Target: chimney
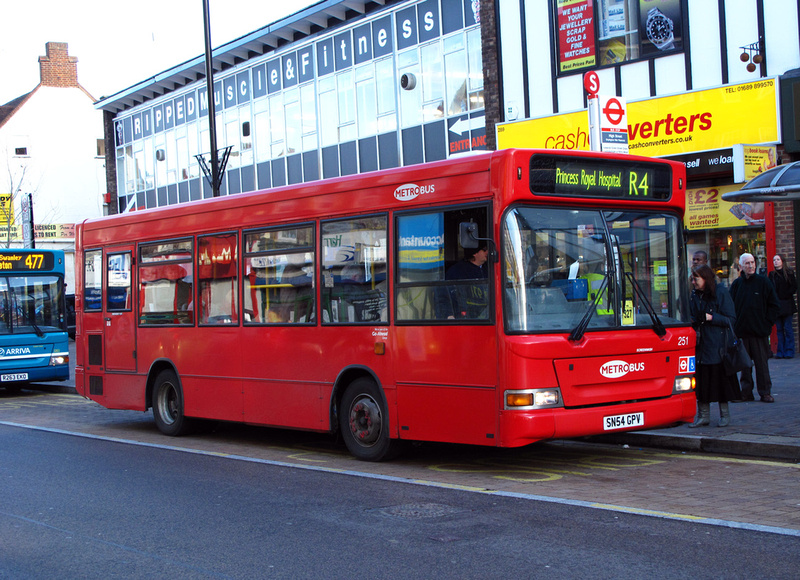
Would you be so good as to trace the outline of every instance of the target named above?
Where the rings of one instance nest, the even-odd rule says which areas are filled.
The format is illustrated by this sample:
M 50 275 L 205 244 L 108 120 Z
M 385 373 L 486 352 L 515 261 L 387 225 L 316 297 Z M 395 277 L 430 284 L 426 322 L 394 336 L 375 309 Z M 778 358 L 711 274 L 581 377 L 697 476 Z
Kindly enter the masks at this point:
M 68 43 L 48 42 L 46 45 L 46 56 L 39 56 L 40 72 L 40 82 L 42 86 L 63 87 L 78 87 L 77 72 L 77 57 L 70 57 L 68 53 Z

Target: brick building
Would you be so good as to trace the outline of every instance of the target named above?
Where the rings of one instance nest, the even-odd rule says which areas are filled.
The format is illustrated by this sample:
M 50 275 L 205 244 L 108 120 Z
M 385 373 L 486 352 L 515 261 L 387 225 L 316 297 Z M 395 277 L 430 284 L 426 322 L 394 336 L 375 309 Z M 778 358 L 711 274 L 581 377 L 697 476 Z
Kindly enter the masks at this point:
M 9 168 L 0 177 L 0 192 L 3 202 L 3 219 L 1 224 L 0 241 L 3 246 L 23 247 L 20 216 L 20 198 L 30 195 L 33 202 L 35 241 L 36 247 L 65 250 L 70 256 L 74 253 L 74 227 L 77 222 L 104 214 L 105 179 L 102 114 L 94 108 L 94 97 L 78 83 L 77 58 L 69 55 L 67 43 L 47 42 L 45 55 L 39 57 L 40 83 L 30 91 L 0 106 L 0 157 Z M 73 259 L 67 259 L 67 283 L 71 287 L 73 283 Z

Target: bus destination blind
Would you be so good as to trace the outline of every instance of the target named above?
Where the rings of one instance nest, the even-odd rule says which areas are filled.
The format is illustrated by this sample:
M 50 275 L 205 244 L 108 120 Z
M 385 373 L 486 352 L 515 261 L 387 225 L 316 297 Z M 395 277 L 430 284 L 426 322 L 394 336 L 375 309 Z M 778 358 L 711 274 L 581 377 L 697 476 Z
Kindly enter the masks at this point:
M 54 266 L 54 258 L 52 253 L 46 252 L 13 252 L 0 253 L 0 271 L 51 271 Z
M 670 167 L 657 163 L 635 162 L 631 163 L 619 160 L 607 160 L 584 157 L 563 157 L 537 154 L 531 156 L 530 169 L 531 192 L 535 194 L 608 199 L 627 199 L 645 201 L 668 201 L 671 196 L 672 175 Z

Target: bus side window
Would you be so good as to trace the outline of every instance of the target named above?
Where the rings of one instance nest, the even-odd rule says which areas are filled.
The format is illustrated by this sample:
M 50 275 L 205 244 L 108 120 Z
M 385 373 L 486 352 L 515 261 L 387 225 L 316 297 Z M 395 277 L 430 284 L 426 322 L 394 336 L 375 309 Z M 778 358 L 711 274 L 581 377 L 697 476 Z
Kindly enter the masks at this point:
M 238 236 L 234 233 L 198 237 L 198 300 L 200 304 L 200 324 L 238 324 Z
M 396 249 L 398 269 L 396 315 L 398 321 L 489 321 L 491 317 L 489 273 L 492 265 L 487 262 L 487 242 L 481 242 L 478 248 L 462 248 L 459 243 L 459 223 L 472 222 L 478 224 L 480 238 L 486 238 L 488 229 L 487 208 L 483 206 L 443 210 L 433 212 L 398 216 Z
M 102 250 L 92 250 L 84 252 L 84 288 L 83 311 L 97 311 L 102 310 Z
M 107 273 L 108 287 L 106 299 L 106 307 L 107 311 L 121 311 L 130 310 L 132 306 L 131 301 L 131 255 L 128 251 L 124 253 L 107 255 Z
M 323 309 L 322 314 L 324 323 L 388 323 L 388 312 L 386 252 L 387 248 L 387 220 L 385 216 L 376 216 L 356 219 L 327 222 L 322 224 L 323 259 L 322 263 L 321 290 Z
M 245 324 L 310 324 L 316 321 L 314 277 L 315 266 L 314 227 L 309 225 L 245 232 L 245 239 L 243 312 Z

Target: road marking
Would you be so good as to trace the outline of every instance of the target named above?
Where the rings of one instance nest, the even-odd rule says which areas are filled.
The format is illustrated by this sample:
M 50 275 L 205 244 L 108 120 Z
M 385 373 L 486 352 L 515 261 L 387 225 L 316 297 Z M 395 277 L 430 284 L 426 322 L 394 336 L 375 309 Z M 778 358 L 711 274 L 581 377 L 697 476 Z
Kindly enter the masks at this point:
M 229 454 L 111 437 L 4 421 L 0 421 L 0 425 L 86 438 L 95 440 L 139 446 L 158 449 L 274 466 L 337 474 L 384 481 L 444 489 L 453 489 L 466 492 L 544 502 L 644 516 L 738 529 L 779 534 L 780 535 L 800 537 L 800 530 L 695 516 L 688 514 L 655 511 L 609 504 L 490 489 L 481 487 L 465 486 L 434 481 L 363 472 L 352 470 L 314 465 L 308 465 Z

